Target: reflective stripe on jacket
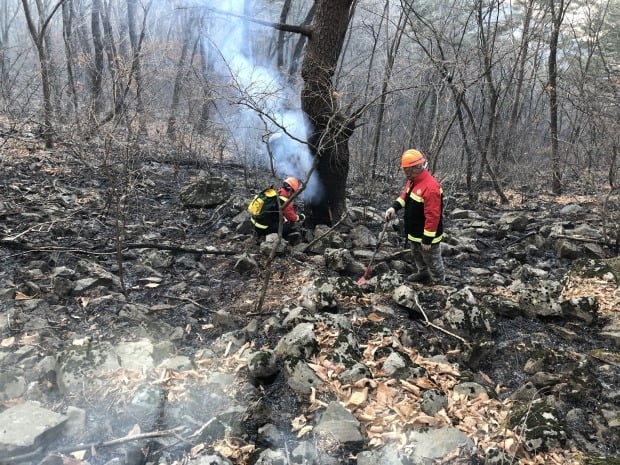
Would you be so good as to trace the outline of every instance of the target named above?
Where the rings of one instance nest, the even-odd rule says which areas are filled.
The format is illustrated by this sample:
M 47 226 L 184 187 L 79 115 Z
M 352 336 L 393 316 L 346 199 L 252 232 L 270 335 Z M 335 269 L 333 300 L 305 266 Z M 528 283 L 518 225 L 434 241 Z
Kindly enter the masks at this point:
M 399 196 L 392 205 L 395 210 L 404 209 L 405 231 L 409 240 L 426 244 L 439 243 L 443 237 L 442 213 L 443 205 L 442 188 L 432 175 L 426 170 L 422 170 L 414 179 L 407 182 Z
M 262 230 L 267 229 L 271 226 L 277 225 L 279 221 L 279 213 L 277 209 L 272 211 L 266 211 L 257 217 L 251 217 L 250 220 L 255 227 Z M 292 223 L 298 221 L 299 217 L 296 213 L 292 201 L 283 210 L 283 215 L 285 220 Z M 278 191 L 278 200 L 280 205 L 282 205 L 289 199 L 289 192 L 282 187 Z

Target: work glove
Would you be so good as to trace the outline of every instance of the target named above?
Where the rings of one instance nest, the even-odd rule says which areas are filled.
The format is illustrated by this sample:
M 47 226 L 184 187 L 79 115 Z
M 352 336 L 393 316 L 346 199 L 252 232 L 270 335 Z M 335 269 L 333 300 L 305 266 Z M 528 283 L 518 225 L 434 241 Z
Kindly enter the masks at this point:
M 301 213 L 299 214 L 298 215 L 298 221 L 300 222 L 304 222 L 306 218 L 305 214 Z
M 391 220 L 395 217 L 396 212 L 394 208 L 392 207 L 391 207 L 386 210 L 385 215 L 384 217 L 386 222 L 390 221 Z

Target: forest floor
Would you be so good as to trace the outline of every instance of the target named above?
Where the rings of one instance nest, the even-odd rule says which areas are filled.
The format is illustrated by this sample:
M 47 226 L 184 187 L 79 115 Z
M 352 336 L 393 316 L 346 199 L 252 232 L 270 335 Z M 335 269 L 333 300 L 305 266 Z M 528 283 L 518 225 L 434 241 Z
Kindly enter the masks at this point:
M 85 336 L 116 341 L 131 339 L 136 329 L 127 323 L 119 324 L 112 304 L 105 315 L 93 309 L 88 295 L 59 299 L 50 286 L 30 272 L 34 269 L 75 268 L 81 259 L 92 260 L 122 277 L 127 301 L 153 309 L 153 317 L 185 332 L 177 348 L 180 353 L 192 355 L 233 327 L 242 327 L 257 317 L 266 318 L 284 307 L 292 308 L 298 304 L 300 290 L 317 276 L 308 272 L 309 262 L 294 254 L 276 258 L 262 309 L 255 311 L 262 284 L 262 274 L 243 275 L 234 270 L 235 260 L 243 253 L 256 254 L 258 246 L 254 236 L 235 232 L 231 219 L 244 209 L 251 191 L 236 192 L 227 203 L 212 209 L 185 209 L 179 202 L 179 190 L 202 170 L 226 176 L 238 185 L 246 182 L 244 167 L 231 163 L 214 163 L 210 160 L 180 160 L 170 156 L 141 153 L 132 158 L 95 152 L 87 155 L 83 148 L 62 146 L 46 151 L 34 133 L 5 134 L 0 169 L 0 256 L 2 260 L 0 288 L 13 289 L 15 301 L 46 298 L 56 313 L 45 315 L 60 341 L 42 349 L 53 352 Z M 558 210 L 568 204 L 579 204 L 588 210 L 587 223 L 598 229 L 608 228 L 605 191 L 595 195 L 581 191 L 565 197 L 541 195 L 525 199 L 522 193 L 509 193 L 513 204 L 499 207 L 492 194 L 486 194 L 480 208 L 488 210 L 523 210 L 524 204 L 536 204 L 537 224 L 554 223 Z M 161 279 L 144 281 L 133 264 L 132 248 L 149 241 L 183 248 L 211 248 L 231 254 L 210 253 L 200 254 L 196 268 L 173 269 Z M 391 330 L 408 332 L 428 354 L 458 351 L 455 341 L 430 328 L 407 311 L 397 311 L 389 318 L 379 317 Z M 490 357 L 473 370 L 471 379 L 501 387 L 498 392 L 514 392 L 528 377 L 519 369 L 523 364 L 520 353 L 509 353 L 515 365 L 499 357 Z M 505 255 L 504 243 L 488 238 L 480 241 L 483 252 L 463 263 L 450 255 L 445 257 L 451 287 L 486 285 L 469 272 Z M 534 334 L 549 334 L 548 322 L 521 318 L 500 321 L 496 346 L 512 348 L 531 342 Z M 567 297 L 598 294 L 602 319 L 618 312 L 617 290 L 584 283 L 572 287 Z M 578 337 L 571 341 L 557 337 L 553 344 L 582 354 L 601 346 L 594 328 L 572 326 Z M 281 386 L 273 389 L 272 408 L 282 411 L 282 421 L 296 417 L 301 402 Z M 400 188 L 400 179 L 374 196 L 377 210 L 383 211 Z M 446 291 L 420 290 L 421 304 L 430 308 L 445 302 Z M 16 340 L 25 345 L 27 334 L 14 327 L 0 338 L 7 349 Z M 569 269 L 571 261 L 552 259 L 558 277 Z M 272 334 L 260 335 L 255 342 L 256 347 L 273 346 Z M 368 295 L 366 304 L 387 305 L 389 298 Z M 351 192 L 351 203 L 362 207 L 361 192 Z M 221 310 L 231 319 L 225 325 L 216 316 Z M 610 453 L 618 453 L 618 443 L 605 445 Z M 363 300 L 349 302 L 350 308 L 364 306 Z M 378 235 L 380 224 L 367 224 Z M 468 207 L 463 196 L 457 207 Z M 252 181 L 253 188 L 258 188 L 261 182 Z M 613 250 L 605 249 L 608 256 L 613 256 Z

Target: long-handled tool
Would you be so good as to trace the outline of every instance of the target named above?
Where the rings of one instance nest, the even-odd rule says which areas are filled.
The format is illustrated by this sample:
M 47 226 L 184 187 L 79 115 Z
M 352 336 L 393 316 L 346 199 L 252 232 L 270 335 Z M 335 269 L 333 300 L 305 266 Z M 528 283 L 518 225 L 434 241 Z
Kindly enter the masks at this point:
M 373 264 L 379 248 L 382 242 L 384 236 L 387 230 L 387 227 L 390 221 L 385 221 L 382 230 L 380 234 L 372 256 L 370 262 L 361 278 L 356 283 L 361 286 L 365 284 L 367 279 L 369 278 L 371 273 Z

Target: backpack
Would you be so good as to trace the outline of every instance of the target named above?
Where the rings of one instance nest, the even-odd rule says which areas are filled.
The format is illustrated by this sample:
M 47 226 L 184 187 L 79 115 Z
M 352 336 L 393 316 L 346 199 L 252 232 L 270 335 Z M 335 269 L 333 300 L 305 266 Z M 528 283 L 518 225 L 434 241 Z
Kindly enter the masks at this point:
M 278 212 L 278 199 L 276 190 L 272 187 L 270 187 L 255 195 L 248 205 L 247 209 L 253 217 L 259 217 L 263 213 L 269 213 Z

